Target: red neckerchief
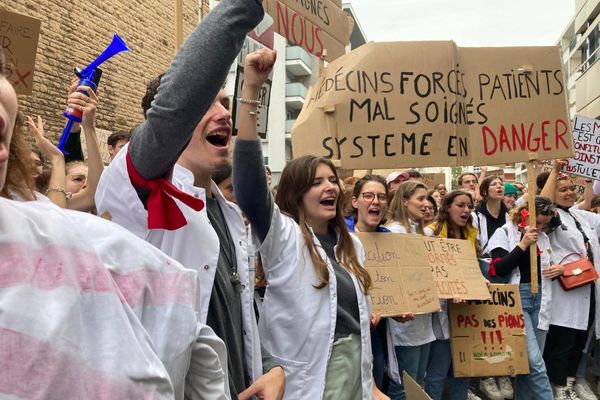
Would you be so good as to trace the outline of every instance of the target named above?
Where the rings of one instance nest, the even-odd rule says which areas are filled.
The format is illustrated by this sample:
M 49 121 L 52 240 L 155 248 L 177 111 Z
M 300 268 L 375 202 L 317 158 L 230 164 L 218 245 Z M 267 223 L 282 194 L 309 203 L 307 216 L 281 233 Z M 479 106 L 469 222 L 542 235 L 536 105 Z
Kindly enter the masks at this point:
M 165 178 L 147 180 L 140 176 L 133 164 L 131 160 L 129 151 L 127 151 L 126 157 L 127 169 L 129 177 L 133 185 L 137 187 L 142 187 L 150 190 L 150 194 L 147 201 L 146 206 L 148 213 L 148 229 L 155 229 L 176 230 L 185 226 L 187 222 L 183 214 L 174 199 L 174 197 L 196 211 L 201 211 L 204 207 L 203 201 L 180 190 L 173 185 L 170 181 Z

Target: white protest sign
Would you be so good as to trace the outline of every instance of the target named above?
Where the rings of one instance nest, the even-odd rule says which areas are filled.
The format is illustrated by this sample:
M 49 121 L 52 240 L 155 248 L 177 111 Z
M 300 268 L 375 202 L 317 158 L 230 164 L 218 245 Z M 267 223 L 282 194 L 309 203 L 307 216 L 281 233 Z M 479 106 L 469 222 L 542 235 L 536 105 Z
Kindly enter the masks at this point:
M 574 147 L 575 153 L 574 157 L 568 160 L 568 165 L 564 168 L 565 172 L 591 179 L 600 180 L 600 120 L 593 119 L 583 116 L 576 115 L 572 122 L 572 127 Z

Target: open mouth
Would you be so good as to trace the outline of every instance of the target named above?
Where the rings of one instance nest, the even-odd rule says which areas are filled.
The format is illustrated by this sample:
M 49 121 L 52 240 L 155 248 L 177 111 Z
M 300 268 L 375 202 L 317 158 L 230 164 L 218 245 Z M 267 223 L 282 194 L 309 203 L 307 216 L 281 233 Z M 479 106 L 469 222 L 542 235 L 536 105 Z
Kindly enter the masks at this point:
M 326 207 L 335 207 L 335 197 L 331 197 L 329 198 L 321 199 L 320 204 Z
M 225 147 L 228 145 L 229 139 L 229 132 L 224 130 L 222 131 L 215 131 L 207 134 L 206 140 L 211 144 L 214 146 L 219 147 Z
M 368 210 L 368 214 L 369 216 L 378 218 L 380 216 L 381 212 L 379 209 L 373 208 Z

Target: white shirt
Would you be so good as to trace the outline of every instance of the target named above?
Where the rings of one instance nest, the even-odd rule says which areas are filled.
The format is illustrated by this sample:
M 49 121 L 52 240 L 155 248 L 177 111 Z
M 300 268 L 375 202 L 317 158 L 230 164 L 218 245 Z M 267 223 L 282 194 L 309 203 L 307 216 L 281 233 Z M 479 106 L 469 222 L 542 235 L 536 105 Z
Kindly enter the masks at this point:
M 293 219 L 281 213 L 275 204 L 268 234 L 259 246 L 268 285 L 265 294 L 259 326 L 262 344 L 283 367 L 286 375 L 286 388 L 284 398 L 297 400 L 314 399 L 322 399 L 325 386 L 326 372 L 334 341 L 337 310 L 337 300 L 336 277 L 332 266 L 324 250 L 313 232 L 313 239 L 320 255 L 327 263 L 329 271 L 329 284 L 320 290 L 314 287 L 319 282 L 305 241 L 299 226 Z M 372 369 L 372 357 L 370 339 L 370 298 L 363 293 L 355 276 L 350 274 L 354 283 L 358 303 L 361 333 L 361 353 L 362 399 L 371 399 L 373 390 Z M 364 250 L 358 239 L 351 234 L 360 262 L 364 263 Z
M 587 330 L 588 322 L 590 302 L 590 285 L 564 292 L 557 278 L 552 283 L 552 295 L 550 324 L 565 327 L 581 330 Z M 586 255 L 583 237 L 577 228 L 572 216 L 562 209 L 557 209 L 565 229 L 559 227 L 548 236 L 552 247 L 552 264 L 562 264 L 574 261 Z M 575 208 L 569 210 L 571 214 L 576 217 L 590 241 L 591 248 L 595 261 L 595 269 L 600 272 L 600 245 L 598 239 L 600 232 L 600 215 Z M 597 338 L 600 331 L 600 286 L 596 281 L 595 289 L 596 301 L 595 326 Z
M 153 341 L 126 301 L 135 297 L 125 295 L 105 264 L 107 258 L 113 258 L 117 265 L 124 248 L 107 248 L 102 260 L 92 243 L 108 238 L 89 232 L 66 212 L 49 202 L 19 202 L 0 198 L 0 310 L 0 344 L 3 360 L 9 366 L 0 375 L 0 398 L 40 398 L 83 399 L 100 398 L 123 399 L 143 398 L 172 399 L 174 394 L 167 370 L 156 353 Z M 194 325 L 185 323 L 195 316 L 185 306 L 173 313 L 156 310 L 163 316 L 178 314 L 182 319 L 183 337 Z M 92 226 L 110 224 L 95 217 L 80 213 Z M 184 281 L 190 277 L 188 273 L 179 274 L 175 266 L 171 271 Z M 143 260 L 137 267 L 149 273 Z M 157 325 L 171 326 L 167 320 Z M 175 339 L 181 339 L 180 333 L 174 332 Z M 142 291 L 148 281 L 141 280 Z
M 521 239 L 521 235 L 516 224 L 508 222 L 501 228 L 496 230 L 493 236 L 490 238 L 488 246 L 489 251 L 500 248 L 510 252 L 517 246 Z M 552 301 L 552 291 L 553 287 L 551 279 L 541 276 L 541 301 L 539 315 L 538 329 L 547 331 L 549 327 L 550 313 L 550 309 Z M 552 250 L 548 236 L 543 232 L 538 232 L 538 239 L 537 244 L 538 248 L 542 253 L 540 254 L 541 272 L 551 265 Z M 514 268 L 511 273 L 510 280 L 510 284 L 520 284 L 521 277 L 519 268 Z
M 394 346 L 420 346 L 432 342 L 436 339 L 432 325 L 432 319 L 433 313 L 427 313 L 425 314 L 416 314 L 414 320 L 402 323 L 396 321 L 392 318 L 387 318 L 387 334 L 388 356 L 390 361 L 390 377 L 397 382 L 401 382 L 401 377 L 398 368 L 398 362 Z M 399 234 L 405 234 L 409 233 L 404 226 L 395 221 L 385 226 L 392 232 Z M 411 233 L 416 234 L 417 232 L 415 224 L 411 224 Z
M 187 221 L 187 225 L 177 230 L 171 231 L 161 229 L 149 230 L 147 226 L 148 214 L 130 181 L 126 164 L 127 144 L 103 172 L 96 193 L 96 204 L 99 216 L 108 211 L 112 220 L 150 243 L 178 261 L 184 266 L 197 272 L 199 288 L 196 303 L 201 325 L 205 325 L 220 250 L 218 235 L 212 227 L 205 208 L 198 213 L 175 198 L 177 204 Z M 241 301 L 245 356 L 247 371 L 254 380 L 262 375 L 262 364 L 261 351 L 253 305 L 254 287 L 254 277 L 249 268 L 248 246 L 246 231 L 241 212 L 237 206 L 224 198 L 213 181 L 211 189 L 218 202 L 225 218 L 230 235 L 235 246 L 238 271 L 242 285 Z M 180 190 L 206 201 L 205 189 L 194 186 L 193 173 L 176 163 L 172 173 L 171 182 Z M 226 365 L 227 355 L 214 350 L 220 361 L 213 366 L 220 367 Z M 207 339 L 208 343 L 218 343 L 219 339 L 213 334 Z M 212 331 L 203 328 L 203 332 Z

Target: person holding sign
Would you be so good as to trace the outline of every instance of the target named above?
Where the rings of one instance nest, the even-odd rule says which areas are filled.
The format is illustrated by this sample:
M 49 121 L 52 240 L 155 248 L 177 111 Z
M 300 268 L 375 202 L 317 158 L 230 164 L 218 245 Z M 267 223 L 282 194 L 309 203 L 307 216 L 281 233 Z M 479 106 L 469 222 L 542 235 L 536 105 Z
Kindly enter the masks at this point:
M 490 275 L 510 276 L 510 283 L 519 285 L 526 332 L 528 360 L 530 373 L 526 375 L 517 375 L 515 386 L 517 398 L 552 400 L 553 395 L 542 355 L 546 333 L 549 323 L 552 280 L 563 273 L 563 268 L 559 265 L 551 265 L 551 256 L 552 252 L 547 232 L 557 228 L 556 208 L 550 199 L 538 196 L 535 201 L 536 219 L 536 227 L 527 227 L 528 206 L 524 204 L 511 212 L 509 221 L 491 237 L 488 247 L 492 257 Z M 531 279 L 530 250 L 533 243 L 537 243 L 540 253 L 537 258 L 538 281 L 542 289 L 541 294 L 531 294 Z
M 259 322 L 259 330 L 262 344 L 284 368 L 286 375 L 285 399 L 346 399 L 350 400 L 386 398 L 373 384 L 372 359 L 370 339 L 370 311 L 369 290 L 372 285 L 370 276 L 363 266 L 364 250 L 359 240 L 348 233 L 343 217 L 342 189 L 334 166 L 329 159 L 305 156 L 292 160 L 282 173 L 275 201 L 271 197 L 265 176 L 261 143 L 256 130 L 256 107 L 251 101 L 257 99 L 259 86 L 246 80 L 242 96 L 250 102 L 242 104 L 238 138 L 234 149 L 233 172 L 234 188 L 236 199 L 252 225 L 268 283 Z M 272 52 L 266 48 L 246 58 L 246 65 L 267 74 L 274 60 Z
M 455 190 L 448 194 L 440 207 L 436 221 L 425 229 L 425 234 L 429 236 L 437 236 L 447 238 L 469 240 L 479 255 L 479 247 L 477 243 L 477 230 L 473 225 L 472 212 L 474 208 L 474 200 L 470 193 L 460 190 Z M 433 318 L 433 328 L 436 339 L 430 346 L 430 353 L 425 382 L 425 390 L 433 400 L 442 400 L 445 379 L 452 370 L 452 357 L 450 341 L 449 325 L 446 302 L 442 302 L 442 311 Z M 449 394 L 451 400 L 474 400 L 479 398 L 469 390 L 470 378 L 451 378 Z
M 389 370 L 392 382 L 388 393 L 393 400 L 402 400 L 406 398 L 403 385 L 401 380 L 402 372 L 406 371 L 418 384 L 423 385 L 429 357 L 430 345 L 436 338 L 432 326 L 432 313 L 412 316 L 412 320 L 401 322 L 390 319 L 388 325 Z M 401 183 L 397 189 L 389 209 L 387 227 L 391 232 L 403 234 L 424 234 L 424 209 L 427 204 L 427 187 L 422 183 L 412 180 Z
M 390 232 L 387 228 L 381 225 L 387 209 L 388 189 L 384 178 L 378 175 L 367 175 L 355 182 L 352 194 L 351 203 L 354 212 L 345 218 L 346 224 L 350 232 Z M 376 386 L 382 390 L 384 380 L 386 341 L 386 335 L 387 317 L 379 321 L 371 335 L 371 341 L 373 356 L 373 368 L 374 382 Z
M 565 289 L 561 285 L 562 280 L 558 279 L 552 282 L 552 299 L 550 309 L 549 328 L 544 353 L 548 376 L 554 388 L 555 399 L 579 398 L 578 392 L 588 385 L 583 378 L 576 379 L 576 373 L 588 336 L 588 330 L 594 323 L 594 328 L 591 332 L 597 336 L 600 331 L 600 296 L 599 285 L 594 281 L 577 287 Z M 549 237 L 552 248 L 552 263 L 565 266 L 580 260 L 584 269 L 587 265 L 600 271 L 600 244 L 598 238 L 600 234 L 600 216 L 574 206 L 576 201 L 576 188 L 571 179 L 561 171 L 566 162 L 562 160 L 556 160 L 543 188 L 541 195 L 551 198 L 557 207 L 562 226 L 551 233 Z M 588 274 L 583 269 L 579 271 Z

